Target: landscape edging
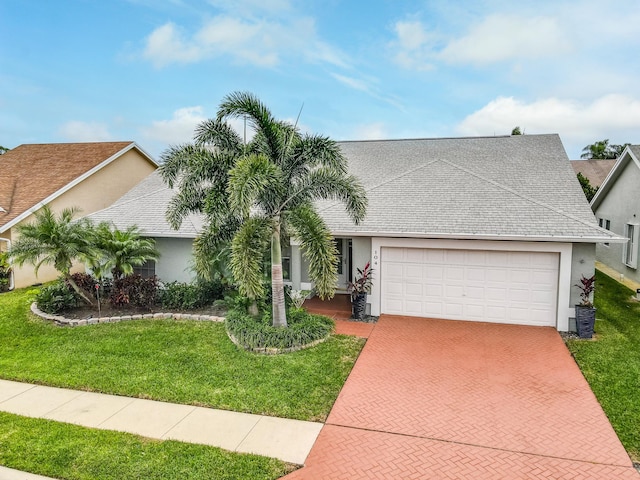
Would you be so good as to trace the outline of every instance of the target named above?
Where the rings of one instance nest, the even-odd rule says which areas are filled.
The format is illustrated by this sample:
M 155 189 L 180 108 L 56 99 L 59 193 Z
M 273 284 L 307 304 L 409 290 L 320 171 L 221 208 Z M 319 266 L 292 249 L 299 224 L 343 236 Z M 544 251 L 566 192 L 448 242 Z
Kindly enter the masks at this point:
M 207 315 L 176 313 L 171 313 L 167 312 L 117 316 L 111 317 L 88 318 L 84 319 L 70 319 L 60 315 L 49 314 L 41 311 L 35 301 L 31 305 L 31 312 L 40 317 L 46 320 L 52 321 L 59 326 L 68 326 L 72 327 L 90 325 L 101 323 L 115 323 L 123 321 L 142 319 L 161 319 L 190 320 L 219 322 L 225 321 L 224 317 Z

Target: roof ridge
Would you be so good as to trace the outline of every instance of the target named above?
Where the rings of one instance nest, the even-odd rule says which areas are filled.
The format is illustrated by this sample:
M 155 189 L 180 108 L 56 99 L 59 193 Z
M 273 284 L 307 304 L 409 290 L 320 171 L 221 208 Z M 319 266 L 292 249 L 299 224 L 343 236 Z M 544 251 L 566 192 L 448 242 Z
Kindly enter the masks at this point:
M 515 195 L 525 200 L 538 205 L 549 210 L 587 226 L 601 228 L 598 226 L 587 222 L 562 210 L 556 208 L 546 203 L 523 194 L 509 187 L 466 168 L 443 159 L 441 161 L 453 167 L 463 171 L 497 187 Z

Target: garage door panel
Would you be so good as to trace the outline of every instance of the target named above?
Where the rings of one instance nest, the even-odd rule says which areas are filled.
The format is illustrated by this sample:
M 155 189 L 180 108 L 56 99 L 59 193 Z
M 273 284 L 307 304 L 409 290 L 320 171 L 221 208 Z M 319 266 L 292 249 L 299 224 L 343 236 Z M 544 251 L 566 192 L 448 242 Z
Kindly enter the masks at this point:
M 536 325 L 555 325 L 559 255 L 555 253 L 537 252 L 516 252 L 397 248 L 383 247 L 381 252 L 382 312 L 396 314 L 468 320 Z
M 469 281 L 477 281 L 484 282 L 487 273 L 485 268 L 469 267 L 466 271 L 466 279 Z

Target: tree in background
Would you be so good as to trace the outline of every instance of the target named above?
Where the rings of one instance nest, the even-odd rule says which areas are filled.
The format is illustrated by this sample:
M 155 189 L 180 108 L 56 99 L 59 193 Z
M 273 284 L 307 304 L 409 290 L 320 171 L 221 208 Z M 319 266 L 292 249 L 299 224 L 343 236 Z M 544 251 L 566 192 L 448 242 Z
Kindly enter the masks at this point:
M 614 159 L 618 158 L 630 143 L 627 143 L 620 145 L 609 144 L 609 139 L 603 139 L 605 140 L 598 141 L 583 148 L 581 158 L 586 159 Z
M 254 299 L 265 297 L 262 269 L 263 259 L 270 243 L 271 247 L 271 279 L 273 326 L 287 327 L 281 249 L 281 240 L 291 235 L 300 241 L 302 250 L 309 263 L 309 274 L 320 298 L 331 298 L 335 292 L 337 256 L 331 233 L 315 208 L 314 201 L 321 199 L 341 200 L 355 224 L 364 218 L 367 202 L 364 190 L 355 177 L 347 175 L 347 164 L 336 142 L 324 136 L 301 134 L 296 125 L 275 119 L 267 107 L 253 94 L 237 92 L 225 97 L 219 108 L 217 118 L 203 122 L 196 130 L 196 144 L 170 148 L 164 155 L 161 173 L 170 186 L 179 183 L 180 191 L 172 201 L 167 216 L 172 225 L 178 225 L 189 213 L 199 211 L 206 215 L 208 226 L 199 243 L 202 250 L 196 249 L 196 255 L 222 246 L 222 239 L 231 241 L 230 267 L 242 294 Z M 256 134 L 246 146 L 226 121 L 239 118 L 245 120 Z
M 512 129 L 511 135 L 523 135 L 523 133 L 520 128 L 520 126 L 517 126 Z
M 5 153 L 11 149 L 5 147 L 1 145 L 0 146 L 0 155 L 1 155 Z
M 597 191 L 599 187 L 593 187 L 590 183 L 589 179 L 580 172 L 578 172 L 577 177 L 579 181 L 585 195 L 588 201 L 591 202 Z

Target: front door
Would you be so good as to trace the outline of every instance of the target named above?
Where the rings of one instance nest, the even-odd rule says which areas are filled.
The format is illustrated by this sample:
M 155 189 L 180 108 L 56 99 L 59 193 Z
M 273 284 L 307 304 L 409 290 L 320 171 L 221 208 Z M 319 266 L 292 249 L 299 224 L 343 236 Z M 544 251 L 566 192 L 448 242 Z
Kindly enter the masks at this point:
M 347 282 L 350 281 L 349 274 L 349 247 L 348 249 L 349 239 L 345 238 L 336 238 L 334 241 L 338 252 L 337 257 L 338 257 L 337 272 L 338 276 L 337 285 L 337 290 L 344 291 L 347 289 Z

